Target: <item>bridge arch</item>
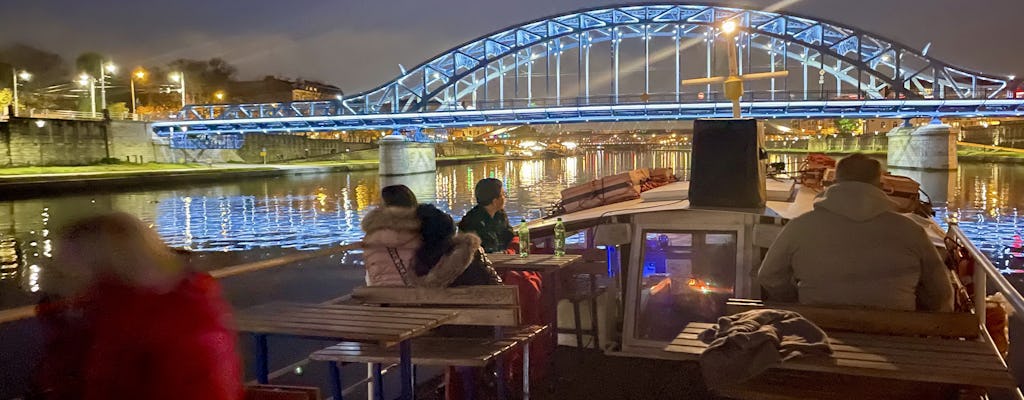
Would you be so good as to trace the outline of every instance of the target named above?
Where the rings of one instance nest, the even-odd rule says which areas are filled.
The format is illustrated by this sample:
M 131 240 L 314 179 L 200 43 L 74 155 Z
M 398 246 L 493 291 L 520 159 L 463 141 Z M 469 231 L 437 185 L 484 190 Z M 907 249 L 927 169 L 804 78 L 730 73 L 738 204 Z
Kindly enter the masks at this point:
M 693 3 L 641 4 L 579 10 L 508 27 L 456 46 L 423 63 L 379 87 L 341 101 L 342 113 L 366 114 L 544 106 L 721 100 L 717 87 L 683 88 L 677 83 L 682 79 L 723 74 L 725 37 L 717 29 L 726 20 L 735 20 L 741 29 L 735 40 L 741 55 L 741 70 L 748 72 L 790 71 L 790 77 L 749 85 L 744 100 L 937 99 L 996 98 L 1005 92 L 1009 78 L 982 74 L 939 61 L 901 43 L 856 28 L 826 20 L 790 14 Z M 629 43 L 643 48 L 641 60 L 621 54 Z M 642 81 L 642 90 L 623 91 L 628 81 Z M 594 46 L 603 46 L 597 57 L 608 56 L 607 63 L 594 62 Z M 652 70 L 673 72 L 657 81 L 651 79 Z M 535 95 L 534 85 L 544 81 L 543 95 Z M 622 74 L 622 61 L 634 61 L 625 69 L 638 74 Z M 654 65 L 667 59 L 675 60 L 672 66 Z M 705 54 L 703 58 L 684 56 L 684 52 Z M 663 46 L 651 50 L 651 45 L 660 41 Z M 533 70 L 542 61 L 543 73 Z

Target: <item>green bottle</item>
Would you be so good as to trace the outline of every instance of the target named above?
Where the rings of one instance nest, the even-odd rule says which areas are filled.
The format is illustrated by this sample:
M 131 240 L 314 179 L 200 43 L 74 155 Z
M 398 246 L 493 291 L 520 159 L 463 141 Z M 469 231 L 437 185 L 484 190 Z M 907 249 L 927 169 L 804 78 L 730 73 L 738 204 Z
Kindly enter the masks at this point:
M 566 243 L 566 230 L 561 218 L 557 218 L 556 223 L 554 227 L 554 255 L 560 257 L 565 255 Z
M 528 226 L 525 218 L 523 218 L 518 228 L 519 244 L 519 251 L 520 257 L 526 257 L 529 255 L 530 243 L 530 234 Z

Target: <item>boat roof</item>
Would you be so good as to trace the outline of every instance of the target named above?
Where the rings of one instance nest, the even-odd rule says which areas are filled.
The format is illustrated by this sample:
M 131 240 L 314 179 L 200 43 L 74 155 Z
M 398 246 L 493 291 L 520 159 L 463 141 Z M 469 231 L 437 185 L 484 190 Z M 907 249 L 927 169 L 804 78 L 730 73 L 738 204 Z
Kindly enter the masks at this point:
M 768 200 L 764 209 L 695 208 L 690 207 L 688 197 L 689 181 L 676 182 L 644 192 L 639 199 L 630 200 L 560 215 L 564 223 L 580 223 L 612 216 L 666 211 L 705 210 L 724 212 L 752 213 L 772 217 L 790 219 L 812 210 L 813 200 L 819 191 L 796 184 L 791 180 L 768 179 L 766 185 Z M 542 229 L 555 223 L 553 218 L 530 222 L 530 229 Z
M 790 220 L 812 210 L 814 202 L 821 190 L 795 184 L 792 180 L 767 179 L 766 183 L 767 199 L 765 209 L 694 208 L 690 206 L 688 199 L 689 181 L 682 181 L 668 184 L 642 193 L 640 198 L 606 205 L 565 214 L 559 216 L 566 225 L 581 225 L 596 224 L 606 217 L 654 212 L 699 210 L 706 211 L 748 213 Z M 934 220 L 907 212 L 905 215 L 924 228 L 932 243 L 938 247 L 943 247 L 945 232 Z M 530 230 L 543 230 L 552 228 L 556 221 L 554 217 L 529 222 Z

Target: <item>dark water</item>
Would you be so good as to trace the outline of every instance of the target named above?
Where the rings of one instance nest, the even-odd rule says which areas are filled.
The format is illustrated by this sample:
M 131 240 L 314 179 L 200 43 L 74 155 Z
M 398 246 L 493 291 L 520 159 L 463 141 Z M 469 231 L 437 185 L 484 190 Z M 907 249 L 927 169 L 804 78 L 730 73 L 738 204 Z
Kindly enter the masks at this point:
M 597 152 L 562 159 L 486 162 L 440 168 L 437 173 L 395 178 L 380 178 L 373 172 L 337 173 L 247 180 L 231 183 L 170 189 L 69 196 L 0 202 L 0 309 L 33 303 L 40 293 L 54 288 L 61 276 L 58 266 L 50 264 L 53 234 L 62 225 L 80 216 L 112 210 L 124 210 L 152 223 L 170 245 L 202 252 L 201 267 L 214 268 L 357 240 L 362 236 L 358 223 L 378 200 L 381 186 L 400 183 L 410 186 L 422 202 L 433 202 L 459 219 L 473 204 L 473 186 L 477 180 L 490 176 L 507 182 L 509 195 L 508 212 L 512 220 L 540 217 L 542 209 L 557 201 L 561 189 L 599 177 L 640 167 L 671 167 L 685 177 L 689 163 L 688 152 L 662 151 L 657 152 Z M 997 164 L 965 164 L 956 172 L 892 171 L 918 180 L 936 205 L 939 219 L 956 214 L 969 235 L 1012 273 L 1017 273 L 1016 256 L 1006 247 L 1021 239 L 1017 209 L 1024 206 L 1024 166 Z M 797 156 L 773 156 L 774 161 L 797 162 Z

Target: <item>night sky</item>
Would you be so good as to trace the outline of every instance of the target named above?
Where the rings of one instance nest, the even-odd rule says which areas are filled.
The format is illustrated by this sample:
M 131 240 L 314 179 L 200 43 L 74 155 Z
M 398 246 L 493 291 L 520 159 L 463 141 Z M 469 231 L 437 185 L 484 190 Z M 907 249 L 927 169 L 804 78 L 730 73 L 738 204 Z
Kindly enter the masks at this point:
M 270 74 L 326 81 L 354 93 L 390 80 L 399 73 L 398 63 L 410 68 L 455 45 L 518 23 L 583 8 L 627 3 L 623 1 L 566 0 L 253 0 L 240 1 L 178 0 L 165 2 L 113 0 L 4 0 L 4 25 L 0 25 L 0 42 L 21 42 L 56 52 L 70 60 L 83 51 L 96 51 L 110 55 L 122 66 L 161 64 L 174 59 L 222 57 L 239 68 L 239 78 L 255 78 Z M 993 74 L 1024 74 L 1024 0 L 787 0 L 785 11 L 833 20 L 885 36 L 918 48 L 933 41 L 930 55 L 955 65 Z M 713 3 L 764 8 L 775 1 L 718 1 Z

